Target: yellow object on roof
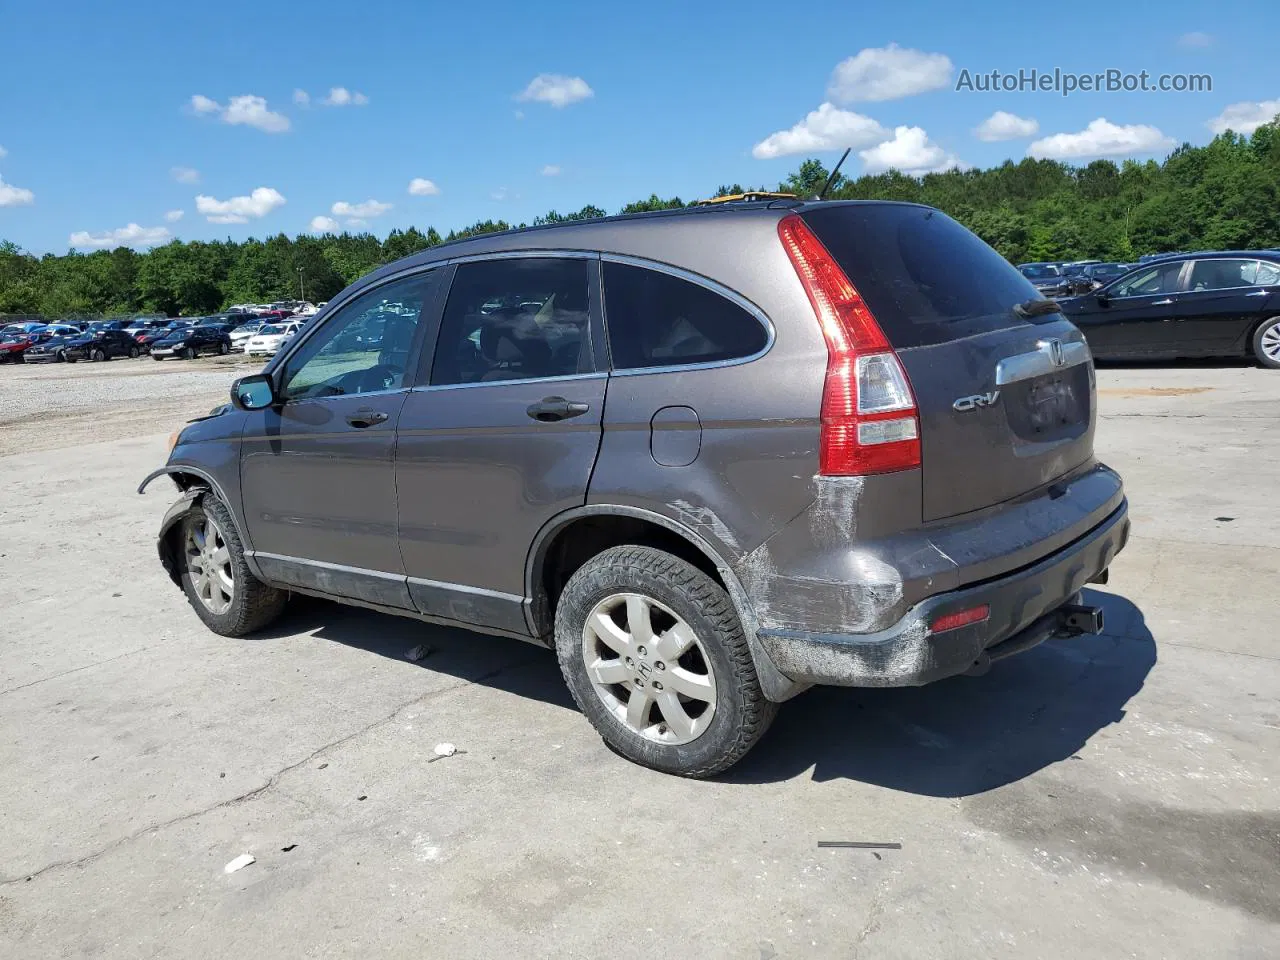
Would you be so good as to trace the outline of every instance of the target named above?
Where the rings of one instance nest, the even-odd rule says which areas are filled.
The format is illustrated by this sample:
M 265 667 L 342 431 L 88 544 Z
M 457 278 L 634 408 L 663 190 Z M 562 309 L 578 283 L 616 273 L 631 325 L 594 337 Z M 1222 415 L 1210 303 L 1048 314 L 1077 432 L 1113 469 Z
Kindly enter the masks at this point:
M 783 192 L 749 191 L 739 194 L 724 195 L 709 199 L 696 201 L 697 205 L 708 205 L 735 202 L 764 200 L 797 199 L 796 194 Z

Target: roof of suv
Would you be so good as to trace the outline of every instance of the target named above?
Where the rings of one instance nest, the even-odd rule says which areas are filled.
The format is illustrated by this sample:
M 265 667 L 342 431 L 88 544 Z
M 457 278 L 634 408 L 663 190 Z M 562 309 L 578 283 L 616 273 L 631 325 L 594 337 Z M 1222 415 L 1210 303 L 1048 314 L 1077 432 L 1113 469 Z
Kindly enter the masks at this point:
M 640 230 L 652 237 L 652 230 L 669 228 L 681 233 L 688 227 L 700 232 L 713 224 L 723 227 L 731 223 L 754 223 L 772 230 L 775 222 L 788 213 L 835 206 L 908 206 L 929 209 L 923 205 L 903 201 L 873 200 L 810 201 L 770 199 L 705 205 L 547 224 L 473 236 L 436 245 L 384 266 L 353 284 L 352 290 L 359 289 L 405 269 L 460 257 L 521 250 L 558 249 L 603 249 L 626 254 L 631 246 L 624 238 L 638 240 Z M 680 263 L 679 251 L 674 250 L 662 259 Z

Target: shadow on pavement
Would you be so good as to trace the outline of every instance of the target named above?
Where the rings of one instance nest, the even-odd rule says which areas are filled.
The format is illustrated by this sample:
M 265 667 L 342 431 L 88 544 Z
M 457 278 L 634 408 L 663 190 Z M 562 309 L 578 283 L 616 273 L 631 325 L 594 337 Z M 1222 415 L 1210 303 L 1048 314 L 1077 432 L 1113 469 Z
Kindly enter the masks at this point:
M 1021 779 L 1078 751 L 1098 730 L 1123 718 L 1126 702 L 1138 692 L 1156 660 L 1156 647 L 1139 610 L 1124 597 L 1086 590 L 1086 602 L 1103 606 L 1108 634 L 1053 641 L 997 664 L 984 677 L 960 677 L 917 688 L 877 689 L 815 688 L 784 705 L 773 727 L 751 753 L 721 779 L 744 784 L 792 779 L 812 768 L 815 781 L 847 778 L 923 795 L 957 797 L 980 793 Z M 319 600 L 296 598 L 287 614 L 264 638 L 305 634 L 401 661 L 416 644 L 427 643 L 433 652 L 413 665 L 561 707 L 576 709 L 562 680 L 554 653 L 520 641 L 432 625 Z
M 1099 730 L 1124 718 L 1125 705 L 1140 689 L 1157 659 L 1156 645 L 1137 608 L 1121 596 L 1086 590 L 1085 602 L 1102 606 L 1108 634 L 1050 641 L 1030 651 L 994 664 L 986 676 L 953 678 L 923 687 L 888 689 L 816 688 L 785 704 L 770 733 L 725 779 L 737 783 L 769 782 L 793 778 L 812 767 L 814 780 L 852 779 L 910 793 L 941 797 L 966 797 L 1014 782 L 1076 753 Z
M 317 640 L 334 642 L 445 675 L 480 684 L 569 709 L 577 709 L 562 679 L 554 652 L 529 643 L 452 627 L 445 627 L 319 599 L 295 595 L 282 619 L 257 636 L 267 641 L 308 632 Z M 421 660 L 409 661 L 407 653 L 420 644 L 426 644 L 431 652 Z

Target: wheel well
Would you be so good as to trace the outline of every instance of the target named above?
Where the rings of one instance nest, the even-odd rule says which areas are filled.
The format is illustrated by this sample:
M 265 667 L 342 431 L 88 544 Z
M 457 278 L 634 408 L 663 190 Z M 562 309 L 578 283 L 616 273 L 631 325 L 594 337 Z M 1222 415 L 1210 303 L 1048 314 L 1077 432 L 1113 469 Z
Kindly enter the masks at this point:
M 553 539 L 546 546 L 534 585 L 533 612 L 538 632 L 545 636 L 552 632 L 556 606 L 564 587 L 572 575 L 591 558 L 609 548 L 624 545 L 647 546 L 667 552 L 684 560 L 708 575 L 723 588 L 726 584 L 712 559 L 685 537 L 657 523 L 636 517 L 603 514 L 582 517 L 571 522 L 553 535 Z

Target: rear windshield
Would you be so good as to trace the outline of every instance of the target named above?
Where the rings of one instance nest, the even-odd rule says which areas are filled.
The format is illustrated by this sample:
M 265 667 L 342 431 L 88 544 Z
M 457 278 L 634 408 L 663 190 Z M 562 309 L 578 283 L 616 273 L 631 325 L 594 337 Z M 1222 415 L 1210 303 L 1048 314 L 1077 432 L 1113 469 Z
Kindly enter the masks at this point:
M 1012 309 L 1018 303 L 1041 298 L 1034 287 L 1018 270 L 972 232 L 938 210 L 908 205 L 870 203 L 866 204 L 836 204 L 803 211 L 803 217 L 855 285 L 894 347 L 905 348 L 930 345 L 1023 324 Z M 1053 321 L 1056 314 L 1037 319 Z

